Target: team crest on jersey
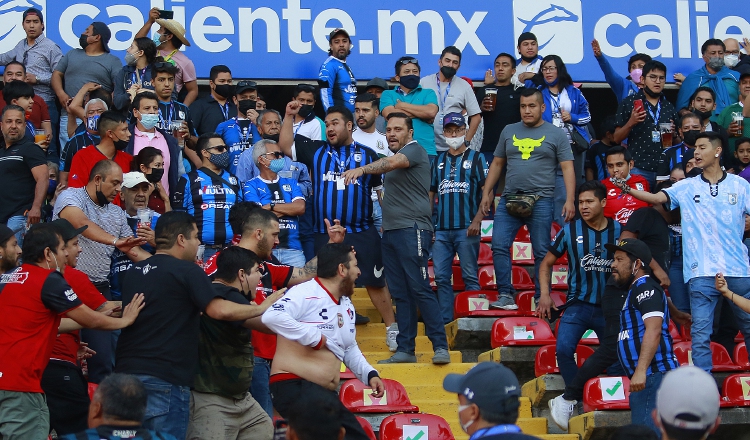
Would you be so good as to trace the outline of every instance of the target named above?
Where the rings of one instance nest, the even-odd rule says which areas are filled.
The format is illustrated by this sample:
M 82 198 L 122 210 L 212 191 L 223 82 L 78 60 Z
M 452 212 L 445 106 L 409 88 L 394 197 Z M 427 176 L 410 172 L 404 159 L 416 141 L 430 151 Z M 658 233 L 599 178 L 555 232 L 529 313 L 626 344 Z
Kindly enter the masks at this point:
M 338 320 L 338 324 L 339 328 L 342 328 L 344 324 L 343 314 L 339 313 L 337 315 Z
M 470 169 L 472 165 L 472 161 L 464 161 L 463 163 L 463 167 L 465 170 L 469 170 Z
M 348 307 L 347 312 L 350 320 L 353 320 L 355 316 L 354 311 Z
M 229 180 L 229 183 L 233 185 L 237 185 L 237 178 L 233 176 L 230 176 L 228 180 Z
M 355 162 L 360 162 L 362 161 L 362 157 L 361 153 L 356 153 L 355 152 L 354 157 Z
M 291 192 L 291 185 L 285 184 L 282 186 L 283 191 L 287 192 Z
M 728 198 L 728 203 L 731 205 L 736 205 L 737 203 L 737 194 L 732 193 L 728 193 L 730 194 L 727 194 Z
M 441 164 L 438 164 L 437 168 L 440 170 L 444 169 L 444 165 L 446 164 L 443 163 L 439 163 Z
M 636 189 L 640 191 L 643 191 L 644 189 L 643 185 L 641 184 L 643 183 L 636 183 Z
M 201 182 L 205 179 L 201 178 L 203 177 L 197 176 L 195 180 L 193 181 L 197 183 L 197 182 Z

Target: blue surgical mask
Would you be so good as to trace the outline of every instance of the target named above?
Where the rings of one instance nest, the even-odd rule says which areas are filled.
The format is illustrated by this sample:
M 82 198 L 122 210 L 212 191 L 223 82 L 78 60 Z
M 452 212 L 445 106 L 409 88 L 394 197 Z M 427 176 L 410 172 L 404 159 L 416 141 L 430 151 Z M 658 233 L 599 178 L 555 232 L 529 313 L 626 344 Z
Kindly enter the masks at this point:
M 283 169 L 285 165 L 285 161 L 284 158 L 278 158 L 280 159 L 275 159 L 270 161 L 269 168 L 271 172 L 277 173 Z
M 49 179 L 49 184 L 47 194 L 54 194 L 54 193 L 56 190 L 58 184 L 56 179 Z
M 159 114 L 150 114 L 142 113 L 140 121 L 146 130 L 150 130 L 154 128 L 158 124 L 159 120 Z
M 155 33 L 152 39 L 152 40 L 157 47 L 162 43 L 161 40 L 161 34 Z
M 87 118 L 87 128 L 89 131 L 98 132 L 98 127 L 100 115 L 96 114 Z

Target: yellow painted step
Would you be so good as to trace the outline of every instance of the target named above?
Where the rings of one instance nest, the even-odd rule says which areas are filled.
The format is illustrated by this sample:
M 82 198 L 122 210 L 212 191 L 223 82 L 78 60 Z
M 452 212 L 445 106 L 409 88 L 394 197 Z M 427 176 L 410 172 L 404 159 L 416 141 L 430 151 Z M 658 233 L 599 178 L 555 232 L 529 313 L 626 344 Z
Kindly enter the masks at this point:
M 352 300 L 361 298 L 365 298 L 369 299 L 369 296 L 366 288 L 356 288 L 355 287 L 353 297 L 352 295 Z
M 417 363 L 413 364 L 378 364 L 374 365 L 382 377 L 393 379 L 398 381 L 406 386 L 417 385 L 442 385 L 443 380 L 446 375 L 450 373 L 455 373 L 464 374 L 476 364 L 470 363 L 453 363 L 442 365 L 436 365 L 429 363 Z
M 385 332 L 381 336 L 367 337 L 357 337 L 357 341 L 362 352 L 379 352 L 384 350 L 387 351 L 387 346 L 385 340 Z M 416 352 L 434 352 L 432 344 L 426 336 L 416 336 Z
M 481 353 L 478 357 L 478 362 L 497 362 L 500 358 L 500 347 L 498 347 L 486 352 Z
M 385 324 L 381 323 L 374 323 L 370 323 L 365 325 L 356 326 L 356 334 L 357 338 L 364 337 L 385 337 L 386 331 Z M 420 322 L 418 323 L 417 336 L 424 336 L 425 334 L 424 323 Z
M 384 345 L 384 349 L 376 352 L 363 352 L 366 359 L 377 368 L 376 362 L 380 360 L 390 358 L 393 354 Z M 423 351 L 421 352 L 416 352 L 417 362 L 420 363 L 431 363 L 434 355 L 434 351 Z M 450 351 L 451 362 L 462 363 L 462 355 L 460 351 Z

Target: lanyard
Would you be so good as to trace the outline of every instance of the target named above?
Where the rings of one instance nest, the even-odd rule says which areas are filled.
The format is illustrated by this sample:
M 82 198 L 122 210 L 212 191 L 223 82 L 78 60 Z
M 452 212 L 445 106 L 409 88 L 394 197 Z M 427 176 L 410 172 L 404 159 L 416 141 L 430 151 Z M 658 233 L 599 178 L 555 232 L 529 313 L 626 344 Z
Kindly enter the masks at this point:
M 134 72 L 132 74 L 132 78 L 133 84 L 137 83 L 141 84 L 141 76 L 145 76 L 147 67 L 146 67 L 142 69 L 142 73 L 139 69 L 135 68 Z
M 660 99 L 657 103 L 656 108 L 656 113 L 652 112 L 650 103 L 647 106 L 647 110 L 649 114 L 652 118 L 654 122 L 655 126 L 657 126 L 658 127 L 660 115 L 661 108 L 660 103 Z
M 221 110 L 223 115 L 224 121 L 227 121 L 229 118 L 229 108 L 228 101 L 223 105 L 219 104 Z
M 251 121 L 248 120 L 248 125 L 246 129 L 240 124 L 239 123 L 239 118 L 235 116 L 234 121 L 235 119 L 235 125 L 238 127 L 241 141 L 244 144 L 246 144 L 248 139 L 252 136 L 251 131 Z
M 165 62 L 170 60 L 174 54 L 179 50 L 177 48 L 170 53 L 164 59 Z
M 516 425 L 509 424 L 505 425 L 498 425 L 475 432 L 470 438 L 470 440 L 476 440 L 482 437 L 487 436 L 510 433 L 521 433 L 521 429 Z
M 341 174 L 348 169 L 347 166 L 351 164 L 351 160 L 361 154 L 359 147 L 354 143 L 347 147 L 348 150 L 351 147 L 355 147 L 355 151 L 354 154 L 348 156 L 346 161 L 340 159 L 338 151 L 334 151 L 334 148 L 329 145 L 329 155 L 334 159 L 338 173 Z
M 450 91 L 452 80 L 453 78 L 450 79 L 447 86 L 445 93 L 445 95 L 440 94 L 441 87 L 441 83 L 439 78 L 439 74 L 436 74 L 436 82 L 438 91 L 437 95 L 441 100 L 440 110 L 445 112 L 445 101 L 446 101 Z
M 162 124 L 168 121 L 171 122 L 173 121 L 173 117 L 175 113 L 174 106 L 174 101 L 170 101 L 166 118 L 165 119 L 162 113 L 161 106 L 160 104 L 159 109 L 159 114 Z M 166 130 L 166 127 L 162 127 L 165 128 Z M 162 104 L 162 102 L 159 103 Z
M 554 95 L 551 91 L 550 93 L 551 101 L 555 108 L 553 109 L 553 113 L 560 113 L 561 115 L 561 96 L 562 91 L 559 91 L 561 92 L 556 95 Z

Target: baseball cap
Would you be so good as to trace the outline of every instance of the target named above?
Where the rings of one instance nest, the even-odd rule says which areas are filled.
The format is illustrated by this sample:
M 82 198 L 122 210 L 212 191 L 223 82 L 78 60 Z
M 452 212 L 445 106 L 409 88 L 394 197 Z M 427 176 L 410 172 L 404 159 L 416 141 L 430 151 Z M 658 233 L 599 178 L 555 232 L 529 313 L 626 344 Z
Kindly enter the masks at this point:
M 124 174 L 123 177 L 122 187 L 126 188 L 131 189 L 141 183 L 146 183 L 150 184 L 142 172 L 137 171 L 135 172 L 129 172 Z
M 351 40 L 349 34 L 345 29 L 341 28 L 337 28 L 330 32 L 329 37 L 329 41 L 331 41 L 336 35 L 340 34 L 344 34 L 347 38 Z
M 524 32 L 519 35 L 517 43 L 518 47 L 524 41 L 529 40 L 538 41 L 536 35 L 530 32 Z
M 24 21 L 26 19 L 28 15 L 37 15 L 41 23 L 44 23 L 44 19 L 42 14 L 40 10 L 32 7 L 32 8 L 25 10 L 22 17 Z
M 236 85 L 235 90 L 235 94 L 238 95 L 248 90 L 257 90 L 257 83 L 254 81 L 246 80 L 242 80 L 244 81 L 239 81 Z
M 698 367 L 692 366 L 684 366 L 668 372 L 664 377 L 656 395 L 656 406 L 659 417 L 667 424 L 676 428 L 702 430 L 713 426 L 719 413 L 720 399 L 717 384 L 711 375 Z
M 505 412 L 514 410 L 519 407 L 519 398 L 521 391 L 517 377 L 510 369 L 501 364 L 493 362 L 481 362 L 472 368 L 465 374 L 448 374 L 443 381 L 443 387 L 446 391 L 463 395 L 468 401 L 476 405 L 481 409 L 491 409 L 495 412 L 499 409 Z
M 372 79 L 367 83 L 366 88 L 367 89 L 371 87 L 378 87 L 384 90 L 388 90 L 388 86 L 387 82 L 383 79 L 378 77 L 376 77 Z
M 103 48 L 106 52 L 110 52 L 108 44 L 111 38 L 111 31 L 105 23 L 101 22 L 93 22 L 92 25 L 94 29 L 95 35 L 100 35 Z
M 443 127 L 446 127 L 448 125 L 455 125 L 459 127 L 465 127 L 466 125 L 465 119 L 461 113 L 453 112 L 447 114 L 443 119 Z
M 605 244 L 605 248 L 613 253 L 618 250 L 623 251 L 632 255 L 641 260 L 645 266 L 649 265 L 652 259 L 651 251 L 643 241 L 633 238 L 627 238 L 619 241 L 617 245 L 611 244 Z
M 741 80 L 745 77 L 750 75 L 750 64 L 744 64 L 742 65 L 737 67 L 737 71 L 738 71 L 740 75 L 739 79 Z
M 51 222 L 51 223 L 57 226 L 61 233 L 64 242 L 72 239 L 76 237 L 80 234 L 87 229 L 88 225 L 85 225 L 79 228 L 75 228 L 67 219 L 59 218 Z
M 4 243 L 5 242 L 18 232 L 18 230 L 14 231 L 4 224 L 0 224 L 0 243 Z

